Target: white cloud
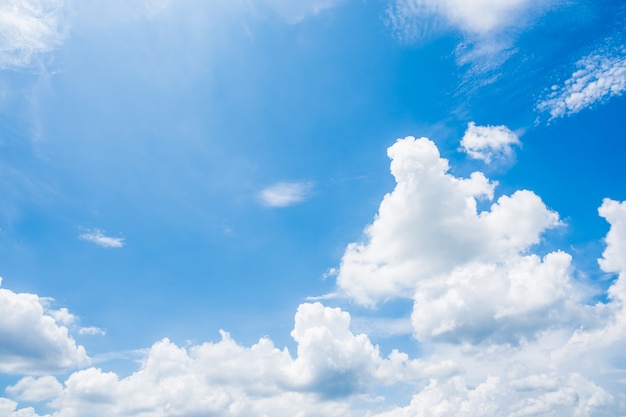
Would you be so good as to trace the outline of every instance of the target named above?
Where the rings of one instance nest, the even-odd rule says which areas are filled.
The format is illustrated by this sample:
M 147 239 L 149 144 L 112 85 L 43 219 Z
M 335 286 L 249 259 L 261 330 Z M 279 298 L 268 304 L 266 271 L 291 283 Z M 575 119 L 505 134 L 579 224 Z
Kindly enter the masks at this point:
M 439 18 L 444 19 L 446 23 L 458 28 L 462 31 L 473 34 L 485 34 L 516 23 L 519 16 L 528 8 L 534 6 L 532 0 L 396 0 L 392 9 L 392 13 L 404 22 L 415 20 L 414 24 L 421 24 L 417 21 L 429 18 Z
M 24 377 L 5 392 L 18 401 L 44 402 L 54 417 L 130 416 L 161 417 L 229 416 L 234 417 L 269 416 L 413 417 L 418 416 L 448 416 L 481 417 L 487 415 L 525 416 L 534 415 L 601 416 L 626 415 L 624 351 L 626 344 L 626 203 L 605 199 L 598 212 L 610 225 L 600 266 L 608 274 L 617 275 L 601 302 L 585 300 L 585 288 L 577 285 L 570 255 L 559 250 L 539 256 L 531 250 L 546 229 L 560 225 L 557 214 L 547 208 L 536 194 L 524 190 L 498 198 L 488 211 L 477 212 L 477 198 L 494 199 L 495 185 L 479 172 L 462 179 L 449 174 L 448 163 L 429 139 L 401 139 L 390 148 L 391 168 L 398 185 L 384 198 L 374 222 L 366 230 L 367 241 L 349 246 L 337 279 L 353 267 L 351 279 L 341 283 L 343 291 L 366 303 L 396 296 L 412 297 L 414 305 L 410 324 L 421 356 L 415 360 L 396 350 L 384 357 L 366 334 L 358 334 L 349 312 L 317 303 L 301 304 L 295 315 L 292 335 L 297 345 L 297 354 L 276 347 L 268 337 L 251 346 L 241 346 L 224 331 L 219 342 L 180 346 L 165 338 L 147 349 L 140 369 L 126 377 L 94 367 L 71 373 L 62 384 L 57 379 Z M 0 417 L 37 416 L 32 408 L 19 409 L 19 404 L 11 399 L 0 399 Z M 66 322 L 76 322 L 68 311 L 61 309 L 53 313 Z M 406 320 L 386 323 L 406 330 Z M 375 332 L 384 319 L 367 329 Z
M 263 204 L 272 207 L 285 207 L 300 203 L 310 197 L 313 187 L 313 182 L 279 182 L 262 190 L 259 194 L 259 198 Z
M 42 53 L 50 52 L 61 43 L 64 37 L 63 18 L 63 12 L 64 4 L 63 0 L 4 0 L 0 5 L 0 68 L 23 67 L 30 65 L 35 56 Z
M 434 143 L 426 138 L 416 139 L 409 137 L 395 143 L 388 151 L 391 161 L 391 171 L 397 182 L 394 191 L 386 195 L 372 224 L 365 229 L 365 241 L 348 245 L 342 259 L 337 281 L 346 294 L 361 303 L 368 304 L 391 297 L 413 297 L 416 290 L 451 273 L 456 268 L 474 262 L 502 265 L 538 242 L 543 231 L 560 225 L 557 214 L 547 208 L 538 196 L 527 190 L 518 191 L 509 196 L 501 196 L 487 211 L 477 212 L 478 199 L 492 200 L 495 186 L 481 172 L 473 172 L 469 178 L 458 178 L 448 173 L 448 161 L 440 157 L 438 150 Z
M 539 2 L 532 0 L 393 0 L 387 12 L 391 28 L 398 39 L 403 42 L 412 42 L 429 37 L 436 33 L 451 29 L 459 31 L 464 35 L 464 39 L 458 46 L 456 52 L 459 65 L 472 64 L 472 73 L 476 75 L 492 72 L 505 62 L 515 51 L 513 44 L 518 33 L 529 26 L 534 19 L 563 0 L 550 0 Z
M 466 131 L 461 141 L 461 149 L 473 159 L 480 159 L 486 163 L 490 163 L 494 160 L 509 160 L 513 155 L 513 146 L 520 146 L 520 141 L 516 134 L 505 126 L 476 126 L 474 122 L 470 122 Z
M 53 376 L 45 376 L 37 378 L 29 376 L 21 379 L 15 385 L 7 387 L 5 391 L 12 397 L 21 401 L 36 402 L 41 402 L 56 398 L 62 394 L 63 387 Z
M 78 333 L 81 335 L 100 335 L 104 336 L 106 333 L 106 331 L 97 327 L 93 326 L 89 326 L 87 327 L 82 327 L 78 328 Z
M 99 246 L 106 248 L 120 248 L 124 246 L 124 239 L 122 238 L 106 236 L 103 231 L 98 229 L 94 229 L 79 235 L 79 238 L 86 241 L 91 242 Z
M 297 354 L 294 358 L 287 349 L 277 349 L 268 337 L 249 347 L 239 345 L 224 331 L 219 342 L 180 347 L 165 338 L 148 349 L 140 369 L 126 378 L 94 367 L 72 373 L 62 384 L 52 378 L 24 378 L 5 391 L 20 401 L 45 402 L 55 417 L 127 416 L 162 417 L 193 417 L 199 415 L 225 415 L 233 417 L 272 416 L 412 417 L 417 416 L 450 416 L 481 417 L 487 415 L 529 416 L 538 415 L 608 416 L 625 414 L 626 398 L 623 392 L 626 369 L 621 362 L 626 344 L 626 317 L 623 300 L 626 239 L 626 202 L 605 200 L 599 212 L 611 224 L 601 265 L 607 272 L 621 274 L 609 290 L 609 301 L 588 306 L 570 295 L 578 292 L 570 277 L 570 256 L 558 251 L 543 256 L 510 252 L 497 262 L 469 261 L 417 289 L 413 325 L 424 356 L 411 360 L 408 355 L 394 350 L 385 358 L 365 334 L 355 334 L 351 329 L 351 316 L 345 311 L 315 303 L 299 306 L 292 335 L 297 344 Z M 0 398 L 0 416 L 37 416 L 32 408 L 20 409 L 17 402 Z M 446 331 L 434 335 L 435 323 L 448 323 L 450 316 L 457 324 Z M 419 163 L 415 159 L 402 163 L 406 175 L 416 181 L 421 177 L 408 175 Z M 412 399 L 398 403 L 392 392 L 412 390 Z M 517 340 L 499 336 L 478 336 L 484 329 L 500 334 L 521 334 Z M 416 319 L 419 309 L 430 312 Z M 429 141 L 421 141 L 425 151 L 430 148 Z M 405 141 L 410 149 L 418 141 Z M 528 235 L 513 246 L 529 241 Z M 398 383 L 388 391 L 383 387 Z M 402 244 L 393 249 L 401 253 Z M 433 207 L 442 203 L 433 199 Z
M 140 370 L 125 378 L 120 378 L 117 374 L 92 368 L 75 372 L 66 379 L 62 392 L 58 391 L 59 384 L 51 380 L 25 378 L 7 390 L 9 394 L 34 401 L 48 401 L 53 393 L 57 396 L 48 404 L 58 417 L 73 416 L 124 416 L 140 414 L 147 417 L 214 415 L 242 416 L 338 416 L 363 415 L 361 411 L 355 415 L 349 408 L 351 398 L 368 390 L 374 384 L 388 384 L 415 379 L 418 373 L 431 375 L 444 365 L 434 364 L 427 369 L 418 361 L 409 361 L 407 355 L 395 351 L 387 358 L 381 357 L 378 348 L 371 343 L 366 335 L 355 335 L 349 330 L 350 320 L 349 314 L 337 308 L 329 308 L 316 303 L 300 305 L 295 316 L 295 325 L 292 334 L 298 345 L 297 357 L 293 359 L 287 349 L 278 350 L 267 337 L 250 347 L 240 346 L 224 331 L 220 342 L 180 347 L 165 338 L 154 344 L 147 353 Z
M 626 90 L 626 50 L 625 46 L 613 47 L 605 46 L 591 54 L 584 57 L 576 63 L 576 71 L 560 86 L 555 84 L 546 98 L 538 103 L 537 108 L 542 111 L 548 111 L 552 119 L 571 115 L 579 112 L 596 104 L 606 102 L 612 97 L 622 95 Z
M 508 380 L 498 377 L 490 377 L 476 387 L 469 387 L 462 377 L 455 377 L 443 383 L 434 380 L 419 393 L 414 396 L 409 406 L 376 415 L 376 417 L 454 417 L 507 416 L 514 417 L 539 415 L 544 416 L 590 416 L 602 406 L 610 402 L 611 396 L 597 386 L 575 373 L 563 378 L 539 374 L 519 380 Z
M 34 294 L 22 293 L 15 293 L 9 290 L 0 288 L 0 372 L 16 374 L 24 373 L 33 374 L 40 374 L 48 372 L 60 372 L 88 364 L 89 360 L 83 347 L 77 346 L 75 342 L 69 335 L 66 327 L 56 322 L 53 316 L 49 315 L 44 308 L 44 301 Z
M 69 326 L 75 323 L 77 319 L 77 317 L 71 313 L 69 311 L 67 308 L 59 308 L 61 309 L 55 310 L 48 309 L 48 314 L 52 316 L 58 324 L 65 326 Z

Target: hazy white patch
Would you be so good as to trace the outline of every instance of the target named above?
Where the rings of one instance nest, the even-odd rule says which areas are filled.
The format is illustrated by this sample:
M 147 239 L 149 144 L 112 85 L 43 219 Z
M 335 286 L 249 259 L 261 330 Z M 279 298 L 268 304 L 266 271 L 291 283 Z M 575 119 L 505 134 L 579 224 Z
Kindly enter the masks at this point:
M 172 0 L 144 0 L 143 5 L 145 12 L 147 18 L 153 18 L 157 16 L 167 10 L 172 5 Z
M 309 198 L 313 189 L 313 182 L 308 182 L 296 181 L 294 182 L 279 182 L 262 190 L 259 194 L 259 198 L 264 205 L 271 207 L 286 207 L 300 203 Z
M 105 248 L 119 248 L 123 247 L 125 243 L 123 238 L 106 236 L 104 232 L 98 229 L 93 229 L 79 235 L 79 238 Z
M 359 317 L 352 318 L 352 329 L 358 333 L 364 333 L 371 337 L 385 338 L 402 335 L 410 335 L 413 329 L 411 320 L 407 317 L 395 318 L 360 317 Z
M 36 55 L 52 51 L 61 43 L 64 37 L 63 16 L 64 0 L 5 0 L 0 3 L 0 68 L 23 67 L 29 66 Z
M 517 135 L 505 126 L 476 126 L 474 122 L 470 122 L 466 131 L 461 141 L 461 150 L 469 155 L 472 159 L 479 159 L 488 164 L 495 160 L 509 160 L 514 156 L 513 146 L 519 146 L 521 144 Z
M 288 0 L 262 0 L 262 2 L 275 10 L 289 23 L 294 24 L 299 22 L 310 16 L 314 16 L 326 10 L 334 7 L 343 2 L 343 0 L 302 0 L 298 1 Z
M 80 327 L 77 332 L 81 335 L 100 335 L 104 336 L 106 334 L 105 330 L 99 328 L 94 326 L 90 326 L 86 327 Z
M 89 360 L 84 348 L 76 345 L 75 341 L 69 336 L 67 327 L 56 322 L 55 318 L 47 313 L 44 307 L 45 303 L 36 294 L 16 293 L 0 287 L 0 372 L 16 374 L 22 373 L 35 374 L 41 374 L 49 372 L 61 372 L 69 369 L 87 365 Z
M 485 34 L 516 23 L 516 20 L 525 9 L 533 5 L 533 0 L 396 0 L 392 5 L 391 13 L 406 22 L 413 19 L 419 19 L 426 20 L 436 18 L 444 19 L 446 23 L 466 32 L 476 34 Z M 398 31 L 406 28 L 397 27 Z
M 430 37 L 440 32 L 452 29 L 462 33 L 465 37 L 456 50 L 459 65 L 471 64 L 471 68 L 467 75 L 471 78 L 484 77 L 487 73 L 492 73 L 508 59 L 515 52 L 514 43 L 519 32 L 531 25 L 534 19 L 563 0 L 551 0 L 540 2 L 529 0 L 393 0 L 387 11 L 388 19 L 392 31 L 401 42 L 409 43 Z M 492 74 L 481 82 L 489 83 L 497 74 Z
M 546 98 L 537 104 L 537 108 L 541 111 L 548 111 L 552 119 L 568 116 L 599 103 L 604 103 L 613 97 L 622 95 L 626 89 L 626 49 L 623 45 L 616 48 L 604 47 L 595 52 L 580 59 L 576 64 L 576 71 L 561 85 L 554 85 Z

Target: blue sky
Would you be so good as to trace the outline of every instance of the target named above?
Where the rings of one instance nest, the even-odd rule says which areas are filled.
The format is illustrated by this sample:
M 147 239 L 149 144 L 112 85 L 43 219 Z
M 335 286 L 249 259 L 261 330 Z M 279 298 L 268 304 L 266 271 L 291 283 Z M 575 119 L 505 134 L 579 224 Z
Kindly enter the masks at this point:
M 626 203 L 623 118 L 626 113 L 626 6 L 616 1 L 444 0 L 302 0 L 130 1 L 2 0 L 0 8 L 0 417 L 147 416 L 421 416 L 548 415 L 609 416 L 626 414 L 624 350 L 626 346 Z

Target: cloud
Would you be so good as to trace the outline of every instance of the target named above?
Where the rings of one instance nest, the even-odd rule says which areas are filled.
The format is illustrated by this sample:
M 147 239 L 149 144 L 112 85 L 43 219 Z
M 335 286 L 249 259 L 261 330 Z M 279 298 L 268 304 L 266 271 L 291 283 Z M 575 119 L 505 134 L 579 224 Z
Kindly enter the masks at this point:
M 29 66 L 37 55 L 51 51 L 61 44 L 64 37 L 63 14 L 64 0 L 5 0 L 0 5 L 0 69 L 5 68 L 25 67 Z
M 78 328 L 78 333 L 81 335 L 100 335 L 104 336 L 106 333 L 106 331 L 97 327 L 93 326 L 89 326 L 87 327 L 82 327 Z
M 561 0 L 551 0 L 540 2 L 529 0 L 393 0 L 387 11 L 389 26 L 398 40 L 405 43 L 409 43 L 429 38 L 436 34 L 452 30 L 462 33 L 464 38 L 455 51 L 460 65 L 472 64 L 470 75 L 483 75 L 498 69 L 515 51 L 514 44 L 518 34 L 529 27 L 533 20 L 555 5 L 561 3 Z M 487 76 L 487 81 L 494 78 Z
M 541 111 L 547 111 L 553 119 L 572 115 L 592 106 L 607 102 L 610 98 L 622 95 L 626 89 L 626 47 L 621 45 L 617 47 L 605 46 L 579 60 L 576 64 L 576 69 L 569 78 L 561 85 L 553 85 L 548 96 L 537 104 L 537 109 Z
M 469 155 L 472 159 L 479 159 L 488 164 L 495 160 L 508 160 L 512 158 L 513 154 L 513 146 L 520 146 L 520 141 L 516 134 L 514 133 L 505 126 L 476 126 L 474 122 L 470 122 L 466 131 L 461 141 L 461 150 Z
M 57 397 L 62 394 L 63 387 L 53 376 L 45 376 L 37 378 L 29 376 L 21 379 L 15 385 L 7 387 L 5 391 L 12 397 L 22 401 L 37 402 L 46 401 Z
M 91 242 L 99 246 L 106 248 L 122 248 L 125 244 L 123 238 L 110 237 L 105 235 L 104 232 L 98 229 L 94 229 L 79 235 L 79 238 L 86 241 Z
M 466 33 L 484 35 L 508 26 L 518 23 L 518 18 L 525 10 L 533 5 L 532 0 L 406 0 L 396 0 L 393 4 L 391 11 L 397 19 L 405 24 L 418 25 L 418 20 L 441 19 L 447 24 L 457 28 Z M 412 27 L 397 27 L 398 30 L 412 30 Z
M 64 382 L 62 392 L 59 392 L 60 383 L 53 379 L 24 378 L 6 390 L 10 395 L 36 402 L 52 400 L 47 404 L 61 416 L 124 416 L 128 415 L 167 416 L 227 415 L 232 416 L 346 416 L 355 415 L 347 406 L 352 396 L 365 392 L 376 383 L 389 384 L 413 379 L 421 370 L 419 361 L 409 361 L 407 355 L 395 351 L 386 358 L 381 357 L 378 347 L 373 345 L 365 334 L 355 335 L 349 330 L 350 316 L 347 312 L 315 303 L 299 305 L 292 335 L 297 344 L 297 357 L 293 358 L 287 349 L 278 350 L 268 338 L 263 338 L 249 348 L 239 345 L 225 332 L 221 332 L 222 339 L 218 342 L 180 347 L 165 338 L 148 349 L 140 370 L 122 379 L 116 373 L 90 368 L 74 372 Z
M 413 297 L 416 291 L 445 278 L 457 268 L 465 265 L 486 263 L 501 266 L 518 261 L 517 256 L 539 242 L 541 234 L 546 230 L 560 225 L 558 214 L 548 209 L 537 195 L 527 190 L 517 191 L 509 196 L 503 195 L 486 210 L 478 213 L 478 200 L 493 201 L 496 183 L 490 182 L 481 171 L 472 173 L 469 178 L 459 178 L 450 174 L 448 161 L 440 157 L 438 149 L 433 142 L 426 138 L 408 137 L 398 141 L 387 150 L 391 160 L 391 171 L 396 181 L 395 190 L 384 197 L 374 221 L 365 230 L 364 241 L 350 244 L 343 255 L 337 279 L 338 286 L 350 297 L 363 304 L 371 304 L 393 297 Z
M 560 250 L 541 255 L 531 252 L 545 230 L 559 225 L 558 215 L 546 208 L 539 197 L 527 190 L 500 197 L 488 211 L 476 212 L 476 197 L 494 199 L 494 185 L 478 172 L 465 179 L 453 176 L 432 140 L 408 138 L 396 142 L 389 150 L 392 172 L 398 181 L 394 190 L 383 199 L 377 216 L 368 229 L 369 241 L 362 243 L 362 269 L 364 290 L 355 289 L 356 296 L 367 294 L 366 301 L 401 295 L 414 299 L 410 324 L 421 356 L 417 359 L 395 349 L 385 357 L 367 335 L 356 333 L 349 312 L 312 302 L 299 305 L 291 334 L 297 346 L 295 357 L 287 348 L 280 349 L 266 336 L 251 346 L 240 345 L 224 330 L 220 341 L 180 346 L 165 338 L 148 348 L 139 369 L 127 377 L 93 367 L 74 372 L 61 383 L 57 378 L 23 378 L 5 391 L 17 401 L 44 402 L 54 417 L 112 416 L 183 417 L 222 415 L 241 417 L 264 415 L 312 417 L 321 415 L 348 417 L 467 416 L 502 415 L 513 416 L 542 415 L 599 416 L 625 415 L 626 409 L 624 352 L 626 337 L 626 203 L 605 199 L 598 212 L 610 225 L 600 266 L 608 274 L 617 274 L 602 302 L 589 301 L 575 279 L 571 256 Z M 12 417 L 37 416 L 34 410 L 9 399 L 0 399 L 0 412 Z M 385 252 L 371 264 L 377 252 L 369 252 L 375 240 Z M 384 280 L 402 279 L 400 285 L 385 287 Z M 405 330 L 406 322 L 386 322 Z M 70 317 L 62 308 L 56 316 Z M 408 393 L 410 399 L 395 394 L 399 392 Z
M 9 290 L 0 288 L 0 372 L 15 374 L 37 374 L 62 372 L 69 369 L 85 366 L 90 362 L 83 347 L 77 345 L 68 333 L 68 329 L 57 321 L 45 308 L 45 302 L 37 295 L 25 293 L 15 293 Z
M 271 207 L 285 207 L 297 204 L 305 200 L 310 197 L 313 187 L 313 182 L 279 182 L 262 190 L 259 194 L 259 198 L 264 205 Z

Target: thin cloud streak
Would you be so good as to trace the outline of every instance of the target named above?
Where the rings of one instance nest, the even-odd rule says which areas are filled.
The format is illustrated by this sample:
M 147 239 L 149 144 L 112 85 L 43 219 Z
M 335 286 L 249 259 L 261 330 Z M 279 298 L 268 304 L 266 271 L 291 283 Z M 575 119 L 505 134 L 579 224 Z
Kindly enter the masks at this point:
M 262 190 L 259 195 L 262 204 L 271 207 L 285 207 L 297 204 L 302 202 L 310 197 L 313 187 L 313 182 L 279 182 Z
M 124 239 L 115 237 L 106 236 L 102 230 L 96 229 L 91 230 L 80 235 L 79 236 L 80 239 L 90 242 L 102 247 L 107 248 L 120 248 L 125 246 Z

